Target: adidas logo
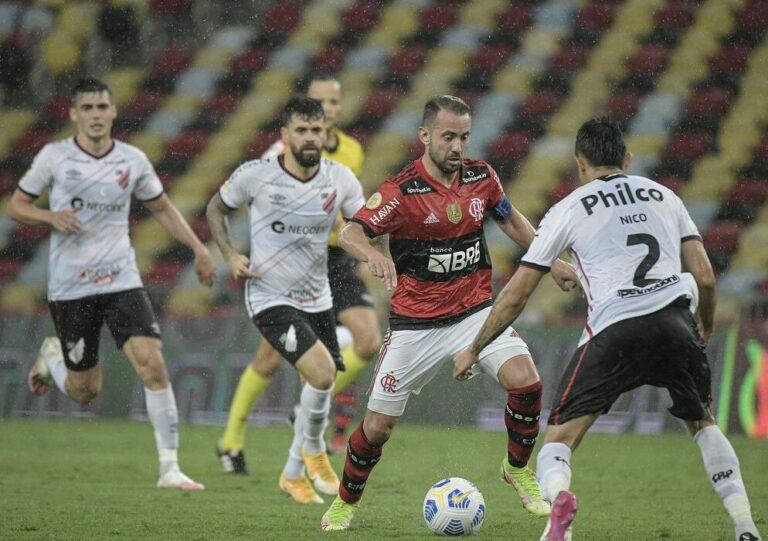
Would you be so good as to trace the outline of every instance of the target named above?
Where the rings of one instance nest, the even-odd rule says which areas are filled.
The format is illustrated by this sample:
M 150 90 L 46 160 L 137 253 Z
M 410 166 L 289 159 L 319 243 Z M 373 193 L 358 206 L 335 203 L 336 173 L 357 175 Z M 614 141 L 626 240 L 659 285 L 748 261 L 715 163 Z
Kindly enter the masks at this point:
M 426 225 L 432 224 L 439 223 L 440 220 L 438 219 L 434 213 L 430 213 L 430 215 L 426 217 L 426 218 L 423 223 Z

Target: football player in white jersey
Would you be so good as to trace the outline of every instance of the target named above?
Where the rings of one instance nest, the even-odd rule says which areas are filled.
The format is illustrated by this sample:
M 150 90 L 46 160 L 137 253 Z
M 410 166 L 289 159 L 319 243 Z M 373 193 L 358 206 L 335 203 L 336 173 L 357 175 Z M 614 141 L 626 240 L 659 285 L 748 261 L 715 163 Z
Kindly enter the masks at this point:
M 264 337 L 279 354 L 295 367 L 306 383 L 302 387 L 299 412 L 294 425 L 294 439 L 279 484 L 280 489 L 300 503 L 323 503 L 315 489 L 330 496 L 337 493 L 339 480 L 329 463 L 322 433 L 327 418 L 336 370 L 343 368 L 336 335 L 331 293 L 327 273 L 328 241 L 337 213 L 350 218 L 364 203 L 362 189 L 357 179 L 347 166 L 321 157 L 325 136 L 324 112 L 320 102 L 304 96 L 295 96 L 288 101 L 282 115 L 281 136 L 289 151 L 275 158 L 249 161 L 239 167 L 208 204 L 207 215 L 212 235 L 225 258 L 234 278 L 246 278 L 245 299 L 249 315 Z M 228 214 L 244 205 L 248 205 L 250 224 L 250 259 L 234 250 L 228 234 Z M 314 482 L 314 489 L 307 476 Z
M 716 425 L 711 408 L 711 377 L 705 347 L 713 331 L 715 303 L 715 277 L 699 233 L 683 204 L 673 191 L 646 178 L 626 174 L 632 156 L 627 152 L 619 125 L 606 118 L 595 118 L 582 125 L 576 137 L 575 158 L 582 186 L 548 210 L 519 269 L 497 298 L 492 311 L 469 349 L 455 357 L 454 376 L 463 381 L 481 349 L 519 316 L 532 292 L 558 255 L 567 250 L 574 261 L 589 307 L 586 329 L 560 383 L 553 401 L 545 442 L 537 457 L 537 473 L 543 496 L 553 502 L 550 520 L 540 539 L 558 541 L 571 539 L 571 525 L 577 511 L 577 498 L 570 492 L 571 456 L 589 427 L 625 392 L 645 384 L 668 388 L 673 404 L 669 411 L 684 422 L 699 448 L 708 477 L 734 523 L 736 541 L 754 541 L 759 539 L 734 448 Z
M 196 272 L 201 283 L 211 286 L 214 275 L 213 261 L 210 254 L 166 195 L 153 167 L 140 149 L 111 138 L 111 127 L 117 113 L 108 86 L 99 80 L 86 77 L 74 87 L 69 115 L 78 130 L 74 137 L 46 145 L 35 158 L 31 167 L 21 180 L 8 205 L 8 216 L 25 224 L 46 224 L 52 227 L 49 264 L 48 301 L 58 336 L 46 338 L 28 379 L 30 390 L 38 395 L 47 392 L 52 382 L 77 403 L 87 404 L 100 394 L 102 379 L 98 358 L 99 335 L 105 321 L 118 347 L 123 350 L 145 386 L 147 412 L 153 426 L 160 463 L 158 487 L 198 490 L 205 488 L 181 472 L 178 465 L 178 415 L 173 390 L 168 380 L 160 336 L 160 329 L 141 280 L 129 238 L 129 210 L 132 195 L 144 203 L 163 226 L 179 241 L 194 251 Z M 33 203 L 46 189 L 50 196 L 50 210 L 38 208 Z

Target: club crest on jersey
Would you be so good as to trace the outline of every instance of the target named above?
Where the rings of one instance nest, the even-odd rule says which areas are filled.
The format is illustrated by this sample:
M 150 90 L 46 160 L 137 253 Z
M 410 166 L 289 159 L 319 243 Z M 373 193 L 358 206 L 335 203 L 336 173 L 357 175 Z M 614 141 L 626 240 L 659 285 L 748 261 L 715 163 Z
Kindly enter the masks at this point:
M 323 209 L 326 214 L 330 214 L 333 210 L 336 202 L 336 190 L 332 190 L 331 192 L 321 192 L 321 198 L 323 201 L 322 205 Z
M 382 201 L 382 195 L 378 192 L 376 192 L 370 196 L 366 203 L 365 207 L 372 210 L 377 208 L 381 205 Z
M 469 207 L 469 212 L 472 217 L 476 223 L 483 221 L 484 215 L 484 205 L 481 199 L 477 198 L 472 198 Z
M 119 169 L 114 172 L 118 175 L 117 181 L 119 186 L 124 190 L 128 187 L 130 179 L 130 171 L 131 170 L 127 169 L 123 171 Z
M 446 208 L 446 213 L 448 218 L 451 223 L 458 224 L 462 219 L 462 211 L 460 205 L 457 203 L 450 203 Z

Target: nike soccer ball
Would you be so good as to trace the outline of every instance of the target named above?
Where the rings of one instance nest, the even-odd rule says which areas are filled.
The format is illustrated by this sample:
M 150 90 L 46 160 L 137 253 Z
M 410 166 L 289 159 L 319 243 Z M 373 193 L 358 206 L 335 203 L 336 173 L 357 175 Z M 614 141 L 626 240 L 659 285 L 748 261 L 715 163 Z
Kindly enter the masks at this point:
M 423 515 L 428 527 L 437 535 L 446 536 L 455 536 L 470 535 L 480 530 L 485 514 L 485 504 L 483 496 L 475 484 L 462 478 L 452 477 L 441 480 L 429 488 L 423 503 Z

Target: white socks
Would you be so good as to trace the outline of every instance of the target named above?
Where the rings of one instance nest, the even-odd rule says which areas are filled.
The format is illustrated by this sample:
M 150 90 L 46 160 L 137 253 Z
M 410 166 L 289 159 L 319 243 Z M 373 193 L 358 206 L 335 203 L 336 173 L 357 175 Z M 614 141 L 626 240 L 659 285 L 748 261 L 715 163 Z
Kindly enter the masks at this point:
M 756 532 L 753 521 L 749 502 L 740 472 L 739 461 L 731 444 L 717 426 L 713 425 L 700 429 L 694 436 L 694 440 L 700 449 L 706 473 L 712 486 L 720 497 L 724 506 L 738 529 Z
M 173 469 L 178 468 L 177 450 L 179 445 L 178 430 L 178 413 L 172 388 L 169 384 L 165 389 L 155 391 L 145 388 L 145 398 L 148 415 L 153 427 L 160 464 L 160 474 L 162 475 Z
M 560 492 L 569 489 L 571 480 L 571 461 L 572 451 L 568 446 L 562 443 L 547 443 L 540 450 L 537 456 L 537 463 L 536 467 L 537 477 L 540 486 L 543 499 L 552 503 Z
M 312 455 L 325 451 L 325 443 L 322 437 L 329 411 L 332 388 L 327 390 L 319 390 L 305 382 L 300 397 L 300 407 L 294 423 L 294 436 L 287 461 L 283 471 L 284 476 L 288 479 L 295 479 L 304 474 L 304 466 L 301 454 L 302 447 L 307 454 Z

